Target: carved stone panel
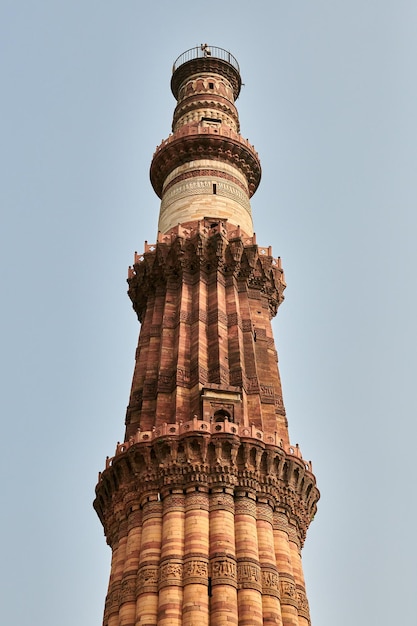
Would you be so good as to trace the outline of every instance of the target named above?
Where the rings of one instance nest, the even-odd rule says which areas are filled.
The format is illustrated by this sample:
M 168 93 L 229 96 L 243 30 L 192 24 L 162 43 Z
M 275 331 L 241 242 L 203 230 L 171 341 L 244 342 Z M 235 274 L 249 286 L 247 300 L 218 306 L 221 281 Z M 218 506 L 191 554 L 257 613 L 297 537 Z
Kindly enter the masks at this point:
M 261 566 L 262 584 L 262 592 L 265 594 L 274 596 L 280 598 L 280 594 L 279 577 L 278 571 L 273 567 L 267 566 Z
M 161 564 L 159 570 L 159 589 L 169 585 L 180 586 L 182 585 L 183 573 L 183 565 L 181 560 L 177 559 L 171 559 L 168 561 L 166 561 Z
M 298 609 L 298 613 L 309 621 L 310 621 L 309 603 L 306 594 L 305 589 L 298 585 L 296 591 L 297 595 Z
M 158 592 L 158 565 L 150 564 L 145 564 L 139 567 L 136 583 L 136 595 L 149 592 L 154 593 Z
M 183 576 L 184 584 L 191 584 L 191 583 L 208 585 L 208 564 L 207 560 L 203 559 L 191 558 L 193 559 L 186 560 L 184 564 L 184 571 Z
M 237 585 L 237 567 L 235 559 L 229 556 L 222 556 L 215 556 L 210 562 L 210 567 L 212 582 L 213 585 L 226 584 L 236 587 Z
M 259 564 L 249 559 L 239 560 L 237 566 L 237 571 L 238 589 L 246 588 L 255 589 L 261 592 L 262 590 L 262 582 L 261 569 Z
M 249 515 L 256 518 L 256 502 L 252 500 L 245 497 L 239 497 L 235 499 L 235 515 Z
M 120 604 L 127 602 L 135 602 L 136 598 L 136 576 L 132 576 L 134 577 L 129 577 L 122 580 L 120 591 Z
M 280 573 L 280 587 L 281 603 L 297 607 L 298 605 L 296 586 L 293 577 L 286 573 Z

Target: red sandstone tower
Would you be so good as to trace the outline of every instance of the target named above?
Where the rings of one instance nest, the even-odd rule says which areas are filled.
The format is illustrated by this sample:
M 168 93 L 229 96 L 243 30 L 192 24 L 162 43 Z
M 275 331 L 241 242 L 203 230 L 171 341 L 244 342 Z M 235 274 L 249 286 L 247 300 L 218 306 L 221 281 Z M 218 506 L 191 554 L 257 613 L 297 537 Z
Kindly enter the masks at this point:
M 271 321 L 283 299 L 285 284 L 280 259 L 272 256 L 271 248 L 258 246 L 253 229 L 250 200 L 259 183 L 262 171 L 256 150 L 239 134 L 239 119 L 235 104 L 242 84 L 238 65 L 231 53 L 204 45 L 182 54 L 174 63 L 171 88 L 176 100 L 171 135 L 155 150 L 150 173 L 153 188 L 161 200 L 157 241 L 135 256 L 134 266 L 129 270 L 129 294 L 141 325 L 124 439 L 99 475 L 94 504 L 113 554 L 103 626 L 309 626 L 310 620 L 300 554 L 319 496 L 310 462 L 304 460 L 298 447 L 290 445 Z

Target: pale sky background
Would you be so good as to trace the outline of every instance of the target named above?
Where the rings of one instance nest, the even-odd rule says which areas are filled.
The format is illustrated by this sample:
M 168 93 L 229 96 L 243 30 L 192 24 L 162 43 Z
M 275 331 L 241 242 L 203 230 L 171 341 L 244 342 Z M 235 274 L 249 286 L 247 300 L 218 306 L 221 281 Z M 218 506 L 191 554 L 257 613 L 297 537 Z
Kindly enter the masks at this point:
M 259 151 L 264 179 L 251 204 L 259 245 L 273 245 L 273 254 L 282 256 L 288 287 L 274 327 L 292 443 L 299 443 L 305 458 L 312 460 L 322 498 L 302 553 L 313 626 L 389 626 L 417 624 L 417 575 L 415 455 L 417 392 L 417 244 L 417 4 L 415 0 L 296 0 L 211 2 L 118 0 L 0 0 L 1 342 L 1 513 L 0 623 L 21 626 L 100 626 L 110 567 L 110 552 L 92 505 L 97 474 L 122 437 L 139 327 L 126 294 L 127 268 L 137 250 L 156 239 L 159 202 L 149 183 L 149 166 L 155 146 L 169 134 L 175 102 L 169 87 L 172 61 L 185 50 L 203 42 L 229 49 L 239 61 L 244 85 L 238 101 L 242 132 Z

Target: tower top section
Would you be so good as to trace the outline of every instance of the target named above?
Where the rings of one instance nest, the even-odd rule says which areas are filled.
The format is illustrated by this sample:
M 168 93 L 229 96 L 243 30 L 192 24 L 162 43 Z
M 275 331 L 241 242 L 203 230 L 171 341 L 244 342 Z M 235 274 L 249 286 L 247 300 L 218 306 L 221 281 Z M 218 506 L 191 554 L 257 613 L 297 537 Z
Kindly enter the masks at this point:
M 171 89 L 174 96 L 178 101 L 178 91 L 182 83 L 187 77 L 196 73 L 205 72 L 214 72 L 217 74 L 222 75 L 232 84 L 234 97 L 235 101 L 239 95 L 241 87 L 241 80 L 239 64 L 236 59 L 230 52 L 218 47 L 202 44 L 202 45 L 188 50 L 180 55 L 174 62 L 172 72 Z
M 261 167 L 257 153 L 249 141 L 241 136 L 238 112 L 235 103 L 242 86 L 238 62 L 231 53 L 221 48 L 202 44 L 183 53 L 174 62 L 170 89 L 177 101 L 173 115 L 172 132 L 157 148 L 154 154 L 150 170 L 151 183 L 161 202 L 158 230 L 163 234 L 167 234 L 179 224 L 192 223 L 214 216 L 227 222 L 234 227 L 238 227 L 250 238 L 253 234 L 253 228 L 250 199 L 258 187 L 261 176 Z

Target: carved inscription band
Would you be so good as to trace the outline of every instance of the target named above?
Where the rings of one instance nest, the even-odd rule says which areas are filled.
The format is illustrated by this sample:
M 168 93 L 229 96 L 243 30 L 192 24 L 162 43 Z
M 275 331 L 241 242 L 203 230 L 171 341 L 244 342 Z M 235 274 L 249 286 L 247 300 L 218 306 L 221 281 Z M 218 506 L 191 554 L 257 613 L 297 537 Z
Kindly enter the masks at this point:
M 184 566 L 183 578 L 184 584 L 203 584 L 208 585 L 208 561 L 205 559 L 191 559 L 185 561 Z
M 281 602 L 282 604 L 291 605 L 297 608 L 298 606 L 296 587 L 294 579 L 292 576 L 286 573 L 280 573 L 280 586 Z
M 231 585 L 236 588 L 237 586 L 237 568 L 236 561 L 233 557 L 221 555 L 223 556 L 217 556 L 211 559 L 210 564 L 210 568 L 212 581 L 212 585 Z
M 277 569 L 271 566 L 261 566 L 262 584 L 262 590 L 263 594 L 270 595 L 280 598 L 279 575 Z
M 183 565 L 181 559 L 169 559 L 169 561 L 161 564 L 159 570 L 159 589 L 170 585 L 181 586 L 183 577 Z
M 154 593 L 158 591 L 158 565 L 150 564 L 144 564 L 139 567 L 136 583 L 136 594 L 138 595 L 149 592 Z
M 258 563 L 250 559 L 238 559 L 237 570 L 238 589 L 254 589 L 261 592 L 262 590 L 262 582 L 261 569 Z

